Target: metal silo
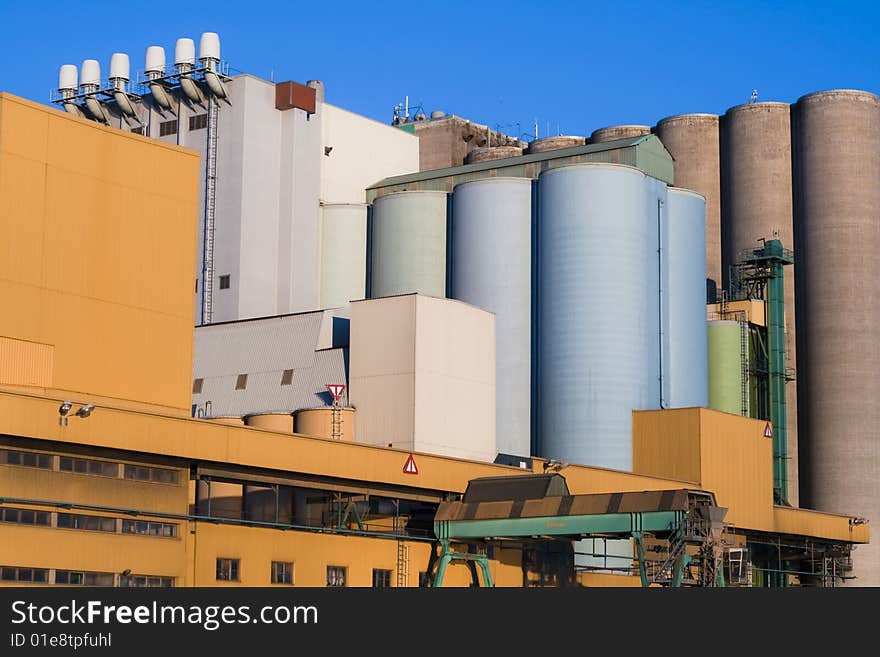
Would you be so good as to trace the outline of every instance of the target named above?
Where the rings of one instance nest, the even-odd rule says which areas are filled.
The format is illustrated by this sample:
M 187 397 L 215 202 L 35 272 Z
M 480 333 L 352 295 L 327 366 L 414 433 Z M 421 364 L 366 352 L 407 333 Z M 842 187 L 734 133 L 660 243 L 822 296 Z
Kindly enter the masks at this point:
M 873 286 L 880 278 L 880 109 L 877 96 L 863 91 L 835 90 L 802 96 L 793 109 L 793 172 L 795 177 L 794 210 L 796 258 L 802 265 L 797 271 L 797 324 L 802 502 L 811 508 L 866 517 L 876 523 L 880 518 L 880 402 L 880 306 L 872 301 Z M 854 552 L 854 574 L 859 585 L 880 586 L 880 542 L 873 541 Z
M 541 455 L 584 464 L 631 470 L 631 414 L 634 409 L 656 409 L 660 401 L 659 362 L 659 272 L 657 208 L 650 207 L 649 178 L 635 168 L 610 164 L 583 164 L 545 171 L 540 175 L 538 192 L 537 273 L 538 310 L 537 315 L 537 428 Z
M 616 140 L 643 136 L 651 133 L 651 126 L 639 125 L 620 125 L 616 126 L 611 126 L 595 130 L 591 135 L 589 141 L 594 144 L 599 143 Z
M 498 452 L 526 456 L 531 453 L 531 364 L 532 180 L 522 178 L 489 178 L 459 185 L 454 188 L 452 207 L 450 296 L 495 313 L 496 317 L 496 439 Z
M 705 199 L 695 192 L 676 188 L 668 188 L 665 227 L 662 233 L 661 258 L 663 263 L 661 285 L 663 335 L 665 347 L 661 364 L 664 392 L 663 407 L 668 408 L 706 407 L 708 402 L 707 380 L 708 376 L 705 292 L 705 264 L 702 258 L 693 254 L 705 253 Z
M 742 344 L 743 328 L 739 322 L 728 320 L 708 321 L 708 407 L 716 410 L 738 415 L 742 414 L 745 396 Z
M 745 250 L 759 247 L 759 238 L 780 239 L 786 248 L 794 248 L 792 209 L 791 135 L 790 105 L 778 102 L 762 102 L 741 105 L 728 110 L 721 120 L 721 157 L 722 195 L 721 200 L 722 261 L 725 282 L 731 266 L 737 263 L 738 254 Z M 786 431 L 788 475 L 788 499 L 796 506 L 798 497 L 797 396 L 796 381 L 790 381 L 786 386 Z M 795 267 L 785 271 L 784 288 L 786 366 L 794 371 L 796 362 L 795 327 Z
M 722 284 L 720 219 L 719 117 L 714 114 L 687 114 L 665 118 L 656 125 L 655 132 L 674 159 L 674 185 L 693 190 L 706 197 L 706 275 L 720 292 Z
M 418 293 L 438 297 L 446 297 L 447 192 L 434 191 L 402 191 L 379 197 L 373 202 L 370 242 L 370 266 L 370 297 L 375 298 L 412 293 Z
M 343 306 L 352 300 L 365 298 L 366 270 L 367 209 L 365 204 L 329 204 L 322 207 L 321 262 L 321 308 L 329 308 Z

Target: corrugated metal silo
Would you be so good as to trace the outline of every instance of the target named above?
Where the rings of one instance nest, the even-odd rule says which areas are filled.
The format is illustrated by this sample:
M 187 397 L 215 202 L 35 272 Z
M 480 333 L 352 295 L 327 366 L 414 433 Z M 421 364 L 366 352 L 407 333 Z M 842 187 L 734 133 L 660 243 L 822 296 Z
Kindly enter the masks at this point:
M 778 238 L 786 248 L 794 248 L 792 209 L 791 135 L 790 105 L 778 102 L 761 102 L 741 105 L 728 110 L 721 120 L 721 158 L 722 192 L 721 215 L 722 239 L 722 261 L 725 281 L 730 266 L 736 264 L 739 252 L 759 247 L 758 238 Z M 796 381 L 786 384 L 786 437 L 788 448 L 788 499 L 796 506 L 798 499 L 797 395 Z M 796 357 L 795 330 L 795 267 L 786 268 L 784 284 L 786 366 L 795 369 Z
M 522 178 L 489 178 L 459 185 L 454 189 L 451 238 L 452 267 L 450 296 L 495 313 L 496 317 L 496 440 L 499 453 L 529 456 L 531 448 L 531 364 L 532 180 Z
M 880 518 L 880 440 L 877 429 L 880 423 L 880 306 L 871 299 L 874 285 L 880 278 L 880 108 L 877 95 L 862 91 L 834 90 L 803 96 L 794 107 L 793 136 L 794 208 L 796 257 L 802 265 L 797 272 L 797 320 L 802 502 L 815 509 L 864 516 L 876 523 Z M 855 582 L 863 586 L 880 586 L 880 542 L 874 540 L 853 553 Z
M 674 159 L 674 185 L 693 190 L 706 197 L 706 276 L 713 281 L 720 292 L 722 284 L 720 216 L 719 116 L 714 114 L 684 114 L 663 119 L 656 125 L 655 132 Z
M 742 327 L 739 322 L 727 320 L 708 321 L 708 407 L 716 410 L 738 415 L 742 415 L 743 393 Z
M 664 384 L 664 408 L 706 407 L 708 402 L 707 382 L 708 378 L 705 290 L 705 264 L 702 258 L 693 256 L 705 252 L 705 199 L 695 192 L 677 188 L 668 188 L 665 228 L 663 232 L 661 290 L 664 345 L 662 372 Z
M 446 297 L 447 193 L 434 191 L 402 191 L 379 197 L 373 203 L 370 256 L 371 270 L 370 297 L 375 298 L 414 293 L 438 297 Z
M 591 135 L 589 141 L 594 144 L 599 143 L 616 140 L 643 136 L 651 133 L 651 126 L 639 125 L 620 125 L 616 126 L 611 126 L 595 130 Z
M 544 171 L 539 178 L 537 351 L 538 433 L 541 455 L 577 463 L 631 470 L 631 414 L 634 409 L 658 409 L 660 400 L 659 365 L 659 277 L 657 209 L 649 207 L 648 178 L 639 170 L 621 165 L 584 164 Z
M 366 272 L 367 207 L 363 204 L 329 204 L 322 206 L 321 267 L 321 308 L 330 308 L 342 306 L 352 300 L 365 298 Z

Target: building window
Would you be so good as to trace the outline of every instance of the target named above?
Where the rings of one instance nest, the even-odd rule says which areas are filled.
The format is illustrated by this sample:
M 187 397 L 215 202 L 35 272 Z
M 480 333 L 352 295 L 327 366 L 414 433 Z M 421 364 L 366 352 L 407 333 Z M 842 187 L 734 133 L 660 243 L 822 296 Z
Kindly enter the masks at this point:
M 219 581 L 239 581 L 239 559 L 221 558 L 216 558 L 216 579 Z
M 168 577 L 141 575 L 129 575 L 124 583 L 121 579 L 120 585 L 125 586 L 142 588 L 145 587 L 157 587 L 170 588 L 174 586 L 174 578 Z
M 292 384 L 293 378 L 293 369 L 288 369 L 283 371 L 281 381 L 281 386 L 288 386 Z
M 177 525 L 169 523 L 142 521 L 122 519 L 122 533 L 127 533 L 147 536 L 168 537 L 172 537 L 176 536 L 177 530 Z
M 231 275 L 228 274 L 219 276 L 219 289 L 230 289 L 230 279 Z
M 283 562 L 273 561 L 271 565 L 271 584 L 285 584 L 289 585 L 293 584 L 293 564 L 290 562 Z
M 146 126 L 142 125 L 142 126 L 131 128 L 131 133 L 142 135 L 146 135 Z
M 385 569 L 378 569 L 374 568 L 372 572 L 372 588 L 387 588 L 391 587 L 391 570 Z
M 2 566 L 0 569 L 0 580 L 8 582 L 19 582 L 48 583 L 48 577 L 49 573 L 48 569 L 42 569 Z
M 206 128 L 207 124 L 207 114 L 197 114 L 189 117 L 189 130 L 191 131 L 198 130 Z
M 429 585 L 428 571 L 420 571 L 418 575 L 418 586 L 421 588 L 428 587 Z
M 193 394 L 201 394 L 203 387 L 203 378 L 194 379 L 193 386 L 192 390 Z
M 104 461 L 100 461 L 89 459 L 80 459 L 68 457 L 61 457 L 59 460 L 59 470 L 66 472 L 72 472 L 82 474 L 86 474 L 109 477 L 118 477 L 118 464 L 114 462 Z
M 235 386 L 235 390 L 242 390 L 246 389 L 248 376 L 245 372 L 245 374 L 238 374 Z
M 19 524 L 51 526 L 51 516 L 49 512 L 14 508 L 0 508 L 0 521 Z
M 124 478 L 129 479 L 159 483 L 173 484 L 177 484 L 179 479 L 179 474 L 177 471 L 168 469 L 142 466 L 137 466 L 126 464 L 124 468 Z
M 52 457 L 47 454 L 10 450 L 0 450 L 0 464 L 14 465 L 47 469 L 52 469 Z
M 330 587 L 346 587 L 346 579 L 347 567 L 329 565 L 331 566 L 327 566 L 326 576 L 327 586 Z
M 169 121 L 161 122 L 159 126 L 159 135 L 160 137 L 172 135 L 176 135 L 178 128 L 178 121 L 175 119 Z
M 116 519 L 111 517 L 81 515 L 79 514 L 57 513 L 57 527 L 62 528 L 95 531 L 112 532 L 116 532 Z
M 55 570 L 55 584 L 86 586 L 100 586 L 109 587 L 114 585 L 114 575 L 110 573 L 89 572 L 81 571 Z

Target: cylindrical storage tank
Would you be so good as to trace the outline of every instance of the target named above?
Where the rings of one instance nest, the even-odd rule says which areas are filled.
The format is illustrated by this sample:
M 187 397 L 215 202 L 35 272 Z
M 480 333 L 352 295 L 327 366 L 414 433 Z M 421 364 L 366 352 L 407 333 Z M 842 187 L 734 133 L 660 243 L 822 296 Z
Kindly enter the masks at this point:
M 224 424 L 234 426 L 245 426 L 245 422 L 244 418 L 240 417 L 218 417 L 214 418 L 206 418 L 211 422 L 219 424 Z
M 282 433 L 293 433 L 293 419 L 291 413 L 264 413 L 249 415 L 244 418 L 246 426 Z
M 322 206 L 321 261 L 321 308 L 332 308 L 346 305 L 350 300 L 365 299 L 367 235 L 367 206 L 363 204 L 330 204 Z
M 738 321 L 719 320 L 708 322 L 708 407 L 712 409 L 738 415 L 743 415 L 744 394 L 742 340 L 743 327 Z
M 537 290 L 538 295 L 537 330 L 537 429 L 541 455 L 581 464 L 631 470 L 631 411 L 660 407 L 659 230 L 657 210 L 649 201 L 649 178 L 636 168 L 610 164 L 582 164 L 544 171 L 539 178 L 537 252 L 538 259 Z
M 674 184 L 678 187 L 692 189 L 706 198 L 706 277 L 712 281 L 711 287 L 715 287 L 720 292 L 722 288 L 721 239 L 720 222 L 720 191 L 719 116 L 714 114 L 686 114 L 666 118 L 660 121 L 655 128 L 655 132 L 674 159 Z
M 880 403 L 880 306 L 872 301 L 870 291 L 880 278 L 880 108 L 877 95 L 862 91 L 834 90 L 803 96 L 793 109 L 793 145 L 795 258 L 804 265 L 797 269 L 797 324 L 802 506 L 865 517 L 876 523 L 880 518 Z M 880 586 L 880 541 L 874 540 L 868 545 L 860 545 L 853 554 L 855 583 L 860 586 Z
M 442 298 L 446 296 L 447 193 L 435 191 L 402 191 L 379 197 L 373 203 L 371 223 L 370 254 L 371 275 L 370 280 L 370 297 L 375 298 L 404 294 L 419 293 Z
M 602 128 L 595 130 L 591 135 L 589 141 L 594 144 L 598 143 L 644 136 L 650 134 L 651 130 L 650 126 L 640 125 L 619 125 Z
M 464 159 L 464 164 L 471 164 L 488 161 L 512 157 L 517 157 L 522 155 L 524 149 L 514 146 L 499 146 L 497 147 L 492 147 L 476 148 L 468 152 Z
M 584 145 L 587 138 L 579 136 L 554 136 L 537 139 L 531 142 L 528 147 L 528 153 L 531 154 L 544 152 Z
M 352 408 L 341 408 L 337 410 L 340 426 L 335 430 L 333 420 L 333 409 L 328 407 L 309 409 L 297 411 L 294 416 L 294 433 L 313 437 L 342 440 L 348 442 L 355 442 L 355 435 L 356 411 Z
M 705 261 L 693 254 L 705 253 L 705 199 L 693 191 L 669 187 L 667 197 L 666 221 L 661 248 L 662 269 L 661 288 L 663 331 L 665 345 L 661 366 L 664 385 L 663 407 L 669 408 L 706 407 L 708 403 L 707 381 L 708 377 L 705 290 Z
M 451 243 L 452 264 L 450 296 L 496 314 L 496 442 L 497 452 L 528 457 L 531 451 L 531 364 L 532 180 L 522 178 L 488 178 L 458 185 L 453 192 Z
M 729 109 L 721 120 L 720 152 L 721 156 L 722 194 L 721 200 L 722 262 L 725 282 L 728 277 L 730 266 L 735 265 L 742 250 L 760 247 L 759 238 L 778 238 L 786 248 L 794 249 L 791 156 L 791 128 L 790 105 L 779 102 L 762 102 L 742 105 Z M 786 424 L 788 479 L 789 483 L 788 499 L 796 506 L 798 497 L 797 389 L 795 380 L 786 384 Z M 796 366 L 795 321 L 795 288 L 796 266 L 784 267 L 785 344 L 786 366 L 794 370 Z
M 196 508 L 198 515 L 235 519 L 241 519 L 243 512 L 243 484 L 223 482 L 200 479 L 197 484 L 196 491 L 197 501 Z

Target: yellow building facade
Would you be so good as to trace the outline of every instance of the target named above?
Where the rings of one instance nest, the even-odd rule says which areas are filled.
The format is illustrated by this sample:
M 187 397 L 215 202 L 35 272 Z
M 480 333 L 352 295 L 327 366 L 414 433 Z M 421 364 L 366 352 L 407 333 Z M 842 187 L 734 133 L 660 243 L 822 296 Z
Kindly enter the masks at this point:
M 473 478 L 530 473 L 520 468 L 416 453 L 417 475 L 404 471 L 410 452 L 293 434 L 290 420 L 265 428 L 190 418 L 198 164 L 197 154 L 102 126 L 0 93 L 0 228 L 4 237 L 0 269 L 0 447 L 0 585 L 227 586 L 418 586 L 424 582 L 434 544 L 432 512 L 440 502 L 458 498 Z M 851 518 L 772 505 L 772 454 L 764 423 L 703 409 L 633 413 L 633 473 L 570 465 L 563 472 L 572 494 L 681 489 L 710 490 L 728 511 L 729 532 L 746 540 L 765 535 L 801 543 L 853 545 L 868 541 L 868 528 Z M 527 579 L 519 550 L 494 546 L 489 564 L 496 586 L 522 586 Z M 638 585 L 638 578 L 595 572 L 579 576 L 584 585 Z M 472 576 L 465 565 L 449 569 L 445 585 L 469 586 Z M 534 472 L 543 472 L 543 461 L 532 460 Z

